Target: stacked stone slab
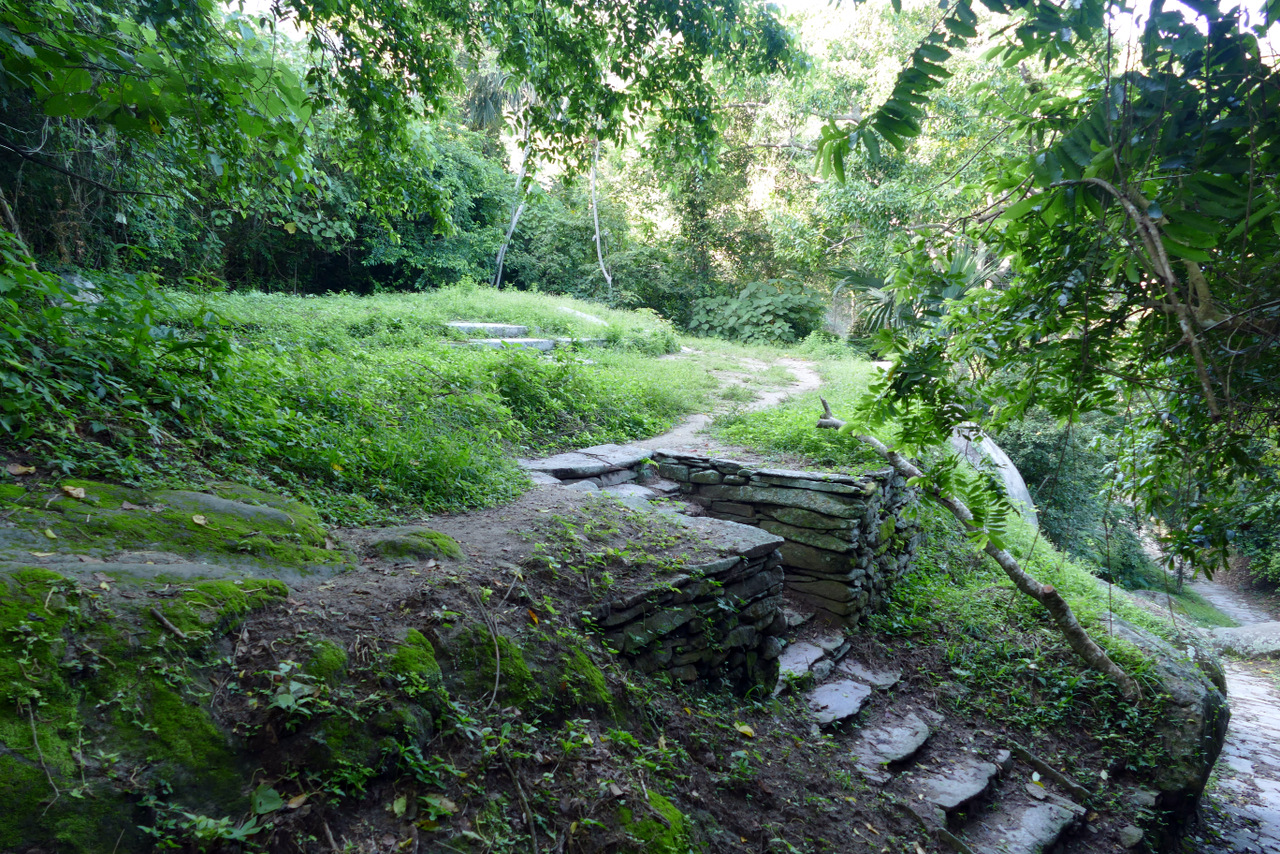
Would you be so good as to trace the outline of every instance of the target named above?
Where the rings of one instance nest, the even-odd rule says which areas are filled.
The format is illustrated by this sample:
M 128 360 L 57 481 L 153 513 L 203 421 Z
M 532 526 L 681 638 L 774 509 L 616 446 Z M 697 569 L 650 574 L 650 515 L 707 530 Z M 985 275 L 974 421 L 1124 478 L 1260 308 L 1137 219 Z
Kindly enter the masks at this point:
M 571 485 L 583 483 L 602 488 L 635 481 L 644 482 L 650 477 L 653 467 L 649 462 L 651 450 L 639 446 L 607 444 L 561 454 L 538 460 L 519 460 L 520 465 L 543 483 Z
M 910 562 L 920 541 L 917 526 L 903 511 L 915 497 L 903 478 L 890 469 L 857 476 L 839 474 L 756 468 L 733 461 L 658 449 L 652 454 L 660 476 L 678 482 L 685 498 L 704 507 L 707 515 L 761 528 L 786 540 L 780 549 L 788 589 L 814 605 L 839 616 L 851 626 L 860 622 L 880 604 L 887 590 Z
M 721 559 L 685 569 L 683 573 L 635 593 L 598 604 L 585 616 L 623 657 L 644 673 L 665 673 L 678 682 L 706 681 L 726 683 L 742 693 L 757 685 L 772 686 L 778 677 L 777 659 L 784 646 L 780 638 L 787 630 L 787 619 L 782 615 L 784 575 L 779 551 L 782 538 L 738 524 L 706 518 L 688 519 L 672 516 L 708 542 L 714 542 L 732 553 Z

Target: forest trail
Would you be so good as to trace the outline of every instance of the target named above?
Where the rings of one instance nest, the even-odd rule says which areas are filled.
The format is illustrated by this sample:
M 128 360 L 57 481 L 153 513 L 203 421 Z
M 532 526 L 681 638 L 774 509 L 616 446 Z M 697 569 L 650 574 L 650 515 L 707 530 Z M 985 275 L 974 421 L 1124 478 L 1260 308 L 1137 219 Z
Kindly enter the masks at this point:
M 1280 851 L 1280 661 L 1223 658 L 1232 715 L 1227 736 L 1218 764 L 1216 788 L 1205 798 L 1204 813 L 1206 826 L 1217 839 L 1206 840 L 1200 850 L 1206 854 L 1273 854 Z M 1187 585 L 1241 625 L 1268 622 L 1274 618 L 1246 597 L 1221 584 L 1201 579 Z
M 716 413 L 696 413 L 688 416 L 666 433 L 644 440 L 644 444 L 657 448 L 668 448 L 715 456 L 729 448 L 717 442 L 706 432 Z M 792 384 L 763 391 L 753 400 L 741 406 L 744 411 L 756 411 L 772 407 L 793 395 L 815 390 L 821 386 L 823 381 L 812 363 L 801 359 L 779 358 L 773 363 L 786 369 L 795 380 Z M 763 362 L 752 359 L 742 359 L 742 367 L 757 373 L 769 367 Z M 697 350 L 690 353 L 674 354 L 674 358 L 697 357 Z M 733 449 L 740 457 L 742 449 Z

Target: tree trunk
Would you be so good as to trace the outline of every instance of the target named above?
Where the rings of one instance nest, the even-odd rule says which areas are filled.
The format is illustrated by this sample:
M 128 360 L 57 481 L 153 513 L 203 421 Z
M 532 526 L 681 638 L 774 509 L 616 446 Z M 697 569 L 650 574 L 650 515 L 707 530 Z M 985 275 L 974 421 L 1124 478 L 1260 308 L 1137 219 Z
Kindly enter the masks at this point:
M 1141 689 L 1135 680 L 1109 657 L 1078 621 L 1068 603 L 1052 585 L 1042 583 L 1026 572 L 1010 552 L 996 546 L 988 537 L 984 550 L 1001 568 L 1020 591 L 1042 605 L 1069 645 L 1089 666 L 1111 678 L 1128 700 L 1141 699 Z M 871 435 L 857 435 L 857 439 L 871 447 L 901 475 L 908 478 L 923 477 L 924 473 L 907 459 Z M 932 497 L 955 516 L 969 533 L 980 531 L 969 508 L 961 500 L 935 491 Z M 846 423 L 834 416 L 827 401 L 823 398 L 824 415 L 817 423 L 818 428 L 841 429 Z
M 609 304 L 613 305 L 613 279 L 606 266 L 603 255 L 597 196 L 597 172 L 600 144 L 598 137 L 595 142 L 594 152 L 590 177 L 591 203 L 594 222 L 595 238 L 595 244 L 599 266 L 607 285 L 607 295 Z
M 500 288 L 504 269 L 505 257 L 516 228 L 525 207 L 525 190 L 528 171 L 528 153 L 525 147 L 528 141 L 528 126 L 526 125 L 520 146 L 521 156 L 521 162 L 516 179 L 515 186 L 516 195 L 513 201 L 512 215 L 506 234 L 497 254 L 494 275 L 492 282 L 493 287 Z

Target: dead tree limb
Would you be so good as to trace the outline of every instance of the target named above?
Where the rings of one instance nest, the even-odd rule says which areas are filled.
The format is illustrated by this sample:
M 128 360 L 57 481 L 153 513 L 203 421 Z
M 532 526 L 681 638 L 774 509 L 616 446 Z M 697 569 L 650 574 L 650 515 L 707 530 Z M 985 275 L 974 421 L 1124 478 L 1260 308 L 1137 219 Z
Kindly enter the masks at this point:
M 1075 616 L 1068 603 L 1052 585 L 1042 583 L 1026 572 L 1012 554 L 996 545 L 988 538 L 983 548 L 1022 592 L 1042 605 L 1069 645 L 1089 666 L 1111 678 L 1128 700 L 1141 699 L 1141 690 L 1137 682 L 1108 656 L 1106 652 L 1093 640 Z M 893 467 L 896 472 L 906 478 L 924 478 L 924 472 L 899 453 L 871 435 L 857 435 L 857 439 L 872 448 Z M 956 517 L 968 532 L 980 531 L 969 508 L 957 498 L 935 491 L 931 496 Z M 846 422 L 834 416 L 826 400 L 822 399 L 824 413 L 817 423 L 818 428 L 842 429 Z

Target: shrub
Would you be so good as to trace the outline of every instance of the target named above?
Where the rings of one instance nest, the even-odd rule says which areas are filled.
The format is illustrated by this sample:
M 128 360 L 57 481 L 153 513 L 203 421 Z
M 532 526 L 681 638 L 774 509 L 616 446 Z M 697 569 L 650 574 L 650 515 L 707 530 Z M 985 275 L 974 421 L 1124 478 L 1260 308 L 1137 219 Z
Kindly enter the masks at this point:
M 823 302 L 798 282 L 781 279 L 769 279 L 750 283 L 734 297 L 708 297 L 698 300 L 694 305 L 690 329 L 695 333 L 741 340 L 748 343 L 791 343 L 819 328 L 824 308 Z

